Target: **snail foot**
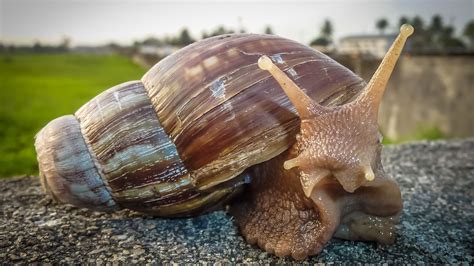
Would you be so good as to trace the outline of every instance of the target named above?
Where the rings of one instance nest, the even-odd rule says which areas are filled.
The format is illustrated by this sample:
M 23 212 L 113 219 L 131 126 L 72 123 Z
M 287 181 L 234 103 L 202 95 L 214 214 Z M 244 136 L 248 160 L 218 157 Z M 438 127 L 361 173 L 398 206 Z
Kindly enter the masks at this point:
M 274 254 L 279 257 L 291 256 L 297 260 L 302 260 L 309 256 L 319 254 L 328 239 L 327 226 L 321 222 L 318 211 L 311 207 L 306 205 L 301 201 L 289 198 L 296 196 L 289 191 L 284 192 L 277 189 L 268 188 L 263 190 L 253 188 L 251 192 L 245 193 L 231 205 L 230 212 L 234 216 L 235 221 L 244 237 L 248 243 L 257 245 L 269 253 Z

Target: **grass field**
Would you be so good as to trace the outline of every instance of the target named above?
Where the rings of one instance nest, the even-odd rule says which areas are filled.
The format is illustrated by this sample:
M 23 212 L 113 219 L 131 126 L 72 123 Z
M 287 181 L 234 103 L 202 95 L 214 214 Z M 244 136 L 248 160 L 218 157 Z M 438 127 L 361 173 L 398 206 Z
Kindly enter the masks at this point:
M 62 115 L 74 113 L 78 108 L 102 91 L 113 86 L 126 81 L 139 79 L 146 71 L 124 57 L 116 55 L 109 56 L 66 54 L 26 54 L 4 55 L 0 54 L 0 177 L 29 174 L 38 174 L 36 156 L 33 144 L 35 134 L 49 121 Z M 401 141 L 420 139 L 435 139 L 444 137 L 437 128 L 424 128 L 417 134 L 395 142 L 385 137 L 384 143 L 397 143 Z
M 110 87 L 126 81 L 139 79 L 146 71 L 125 58 L 117 55 L 99 55 L 53 54 L 49 55 L 31 54 L 0 55 L 0 177 L 37 173 L 36 155 L 33 146 L 35 134 L 49 121 L 59 116 L 73 113 L 82 105 L 100 92 Z

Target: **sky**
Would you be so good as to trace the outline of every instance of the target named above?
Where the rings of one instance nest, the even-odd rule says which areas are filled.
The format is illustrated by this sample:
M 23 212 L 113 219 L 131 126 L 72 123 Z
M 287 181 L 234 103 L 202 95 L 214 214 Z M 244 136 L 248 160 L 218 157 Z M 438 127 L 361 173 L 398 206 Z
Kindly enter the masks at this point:
M 376 0 L 276 1 L 263 0 L 257 1 L 244 0 L 238 1 L 200 1 L 196 0 L 180 1 L 124 0 L 0 0 L 0 41 L 4 43 L 30 44 L 36 41 L 52 44 L 58 43 L 65 35 L 72 40 L 72 45 L 93 45 L 114 42 L 122 44 L 130 44 L 135 40 L 142 40 L 147 37 L 154 36 L 161 37 L 175 34 L 187 26 L 194 38 L 199 38 L 204 30 L 210 31 L 221 25 L 237 29 L 242 27 L 248 32 L 262 33 L 266 25 L 270 25 L 276 34 L 304 43 L 308 43 L 319 34 L 323 21 L 328 18 L 334 26 L 334 36 L 336 40 L 347 35 L 376 33 L 375 20 L 386 17 L 391 25 L 390 31 L 397 31 L 398 19 L 403 15 L 410 17 L 420 15 L 427 23 L 434 14 L 441 14 L 445 23 L 455 25 L 458 35 L 468 20 L 474 19 L 474 0 Z

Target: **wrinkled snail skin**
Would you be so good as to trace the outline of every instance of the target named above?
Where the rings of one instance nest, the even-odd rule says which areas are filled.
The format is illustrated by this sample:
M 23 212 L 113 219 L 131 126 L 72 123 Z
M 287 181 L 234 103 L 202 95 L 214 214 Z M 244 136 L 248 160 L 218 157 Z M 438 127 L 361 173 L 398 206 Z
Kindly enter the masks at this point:
M 367 86 L 355 99 L 341 106 L 332 107 L 322 106 L 311 98 L 266 56 L 259 58 L 259 68 L 269 71 L 279 83 L 296 109 L 301 119 L 301 126 L 294 145 L 284 153 L 248 170 L 253 180 L 248 191 L 238 204 L 232 205 L 232 212 L 244 236 L 248 242 L 256 244 L 263 249 L 278 256 L 291 256 L 296 259 L 303 259 L 310 255 L 318 254 L 329 239 L 333 236 L 354 240 L 369 240 L 384 243 L 393 243 L 395 236 L 395 225 L 402 209 L 402 202 L 400 190 L 397 184 L 386 175 L 381 164 L 381 140 L 377 122 L 378 108 L 391 73 L 407 39 L 414 32 L 410 25 L 402 25 L 400 33 Z
M 245 238 L 250 244 L 256 244 L 261 248 L 280 257 L 289 256 L 299 260 L 320 253 L 325 244 L 333 237 L 354 240 L 376 241 L 381 243 L 390 244 L 395 240 L 395 229 L 402 206 L 401 194 L 397 184 L 386 176 L 380 164 L 376 168 L 374 181 L 365 183 L 352 193 L 345 191 L 335 177 L 330 175 L 325 177 L 315 186 L 308 198 L 305 194 L 300 181 L 302 173 L 295 169 L 287 170 L 283 169 L 284 161 L 294 157 L 299 152 L 295 149 L 290 149 L 284 153 L 271 160 L 250 168 L 247 173 L 253 180 L 248 189 L 243 196 L 237 198 L 231 205 L 231 213 Z
M 397 184 L 386 175 L 381 164 L 381 139 L 377 124 L 378 108 L 386 85 L 407 37 L 414 31 L 410 25 L 403 25 L 399 35 L 368 84 L 328 57 L 308 47 L 276 36 L 247 34 L 220 36 L 195 43 L 162 60 L 145 74 L 141 80 L 123 83 L 105 91 L 80 108 L 74 115 L 63 116 L 52 121 L 39 132 L 35 141 L 42 185 L 46 192 L 57 201 L 103 211 L 113 211 L 126 208 L 162 217 L 192 216 L 215 209 L 230 201 L 230 211 L 246 240 L 278 256 L 291 256 L 298 260 L 319 253 L 331 237 L 389 243 L 394 241 L 394 228 L 402 208 L 401 194 Z

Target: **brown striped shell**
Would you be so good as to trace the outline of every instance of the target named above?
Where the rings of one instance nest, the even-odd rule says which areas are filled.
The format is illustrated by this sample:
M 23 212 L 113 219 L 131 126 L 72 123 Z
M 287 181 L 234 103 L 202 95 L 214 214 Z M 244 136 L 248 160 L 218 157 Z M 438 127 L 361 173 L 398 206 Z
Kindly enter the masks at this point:
M 316 101 L 326 105 L 338 105 L 346 102 L 364 87 L 364 81 L 326 55 L 293 41 L 270 35 L 241 34 L 214 37 L 200 41 L 184 48 L 162 60 L 146 73 L 140 81 L 127 82 L 108 89 L 81 107 L 75 114 L 55 119 L 38 133 L 35 143 L 43 186 L 53 197 L 62 202 L 100 210 L 112 210 L 126 208 L 161 216 L 181 216 L 195 214 L 214 207 L 238 191 L 244 180 L 238 175 L 251 166 L 269 160 L 289 148 L 293 142 L 299 126 L 299 119 L 293 106 L 279 86 L 269 73 L 258 68 L 257 61 L 261 55 L 267 55 Z

